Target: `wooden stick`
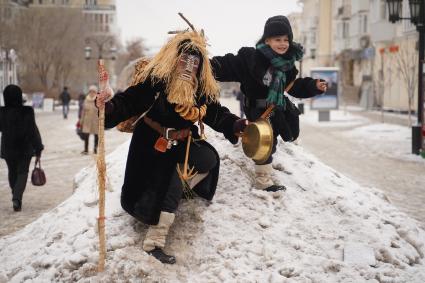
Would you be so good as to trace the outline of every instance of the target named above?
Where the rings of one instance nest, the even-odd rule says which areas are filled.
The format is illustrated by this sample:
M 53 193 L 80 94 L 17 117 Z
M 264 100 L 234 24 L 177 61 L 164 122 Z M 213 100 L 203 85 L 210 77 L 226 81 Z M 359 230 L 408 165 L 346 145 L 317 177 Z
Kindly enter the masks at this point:
M 188 136 L 186 149 L 184 165 L 183 171 L 183 175 L 184 179 L 187 179 L 188 175 L 187 173 L 188 165 L 188 161 L 190 146 L 192 136 L 191 131 Z
M 98 272 L 103 272 L 105 267 L 106 251 L 105 221 L 105 201 L 106 175 L 105 154 L 104 131 L 105 107 L 100 107 L 99 112 L 99 118 L 98 131 L 99 139 L 97 153 L 98 153 L 97 160 L 99 199 L 98 234 L 99 232 L 99 253 Z M 99 89 L 100 91 L 104 90 L 105 84 L 105 79 L 108 79 L 103 76 L 106 72 L 103 60 L 101 58 L 98 63 L 99 81 Z
M 186 30 L 180 30 L 168 31 L 168 34 L 177 34 L 188 31 L 188 29 L 184 29 Z
M 187 18 L 186 19 L 180 11 L 178 14 L 189 26 L 193 31 L 196 31 L 194 27 Z

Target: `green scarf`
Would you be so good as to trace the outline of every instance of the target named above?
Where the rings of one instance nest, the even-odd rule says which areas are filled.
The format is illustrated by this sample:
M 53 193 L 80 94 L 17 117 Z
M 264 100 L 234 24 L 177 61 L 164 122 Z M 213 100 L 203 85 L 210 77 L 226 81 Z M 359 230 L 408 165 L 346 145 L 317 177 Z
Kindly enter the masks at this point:
M 256 45 L 256 49 L 260 51 L 267 59 L 269 59 L 273 68 L 272 81 L 270 84 L 267 99 L 269 103 L 285 108 L 284 91 L 287 82 L 285 72 L 290 70 L 294 67 L 295 61 L 299 61 L 303 56 L 303 48 L 299 43 L 292 42 L 290 47 L 288 51 L 284 55 L 280 55 L 273 51 L 269 45 L 262 43 Z

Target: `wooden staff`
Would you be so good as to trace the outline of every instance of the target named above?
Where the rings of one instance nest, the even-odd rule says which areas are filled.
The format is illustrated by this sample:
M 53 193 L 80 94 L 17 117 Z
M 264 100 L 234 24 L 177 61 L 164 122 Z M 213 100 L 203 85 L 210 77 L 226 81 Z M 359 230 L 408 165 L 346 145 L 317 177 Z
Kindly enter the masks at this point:
M 99 116 L 98 131 L 99 139 L 97 153 L 98 186 L 99 192 L 99 211 L 98 222 L 99 244 L 99 251 L 98 272 L 102 272 L 104 271 L 106 255 L 106 247 L 105 224 L 105 194 L 106 172 L 105 155 L 104 132 L 105 109 L 104 105 L 99 108 Z M 108 75 L 105 68 L 103 59 L 99 59 L 98 63 L 99 85 L 99 91 L 105 90 L 106 85 L 108 81 Z

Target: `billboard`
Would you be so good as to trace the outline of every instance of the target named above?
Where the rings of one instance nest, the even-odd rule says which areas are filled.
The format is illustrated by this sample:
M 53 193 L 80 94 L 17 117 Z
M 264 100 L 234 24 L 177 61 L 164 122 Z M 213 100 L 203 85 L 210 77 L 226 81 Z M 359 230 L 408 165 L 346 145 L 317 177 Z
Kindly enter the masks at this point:
M 317 79 L 322 79 L 327 81 L 328 85 L 327 91 L 321 95 L 316 96 L 311 99 L 311 109 L 316 110 L 327 110 L 338 109 L 338 75 L 339 69 L 331 67 L 323 67 L 321 68 L 312 68 L 310 71 L 312 78 Z
M 33 93 L 32 98 L 32 104 L 33 108 L 37 109 L 42 109 L 43 107 L 44 93 L 40 92 L 35 92 L 37 93 Z

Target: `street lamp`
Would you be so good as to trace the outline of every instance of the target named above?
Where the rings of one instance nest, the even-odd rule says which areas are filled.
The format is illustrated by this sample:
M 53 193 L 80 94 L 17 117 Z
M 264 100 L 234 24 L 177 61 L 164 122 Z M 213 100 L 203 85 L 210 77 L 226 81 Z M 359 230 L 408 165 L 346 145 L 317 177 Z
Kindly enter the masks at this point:
M 92 53 L 92 47 L 88 45 L 84 48 L 85 55 L 85 59 L 87 60 L 94 59 L 109 59 L 114 60 L 116 59 L 116 55 L 117 50 L 113 45 L 113 39 L 110 37 L 105 37 L 103 38 L 87 38 L 86 43 L 88 44 L 91 42 L 95 43 L 95 46 L 97 46 L 98 53 L 98 57 L 97 58 L 93 58 L 91 57 Z M 104 52 L 108 47 L 109 45 L 109 50 L 108 50 L 110 57 L 105 57 Z
M 399 20 L 406 19 L 411 21 L 415 25 L 419 35 L 419 51 L 418 82 L 418 96 L 417 125 L 412 126 L 412 153 L 419 155 L 423 145 L 423 140 L 421 131 L 424 124 L 424 105 L 423 72 L 425 41 L 425 0 L 409 0 L 409 4 L 411 17 L 407 18 L 400 17 L 401 7 L 403 0 L 386 0 L 388 5 L 389 15 L 389 20 L 393 23 Z

